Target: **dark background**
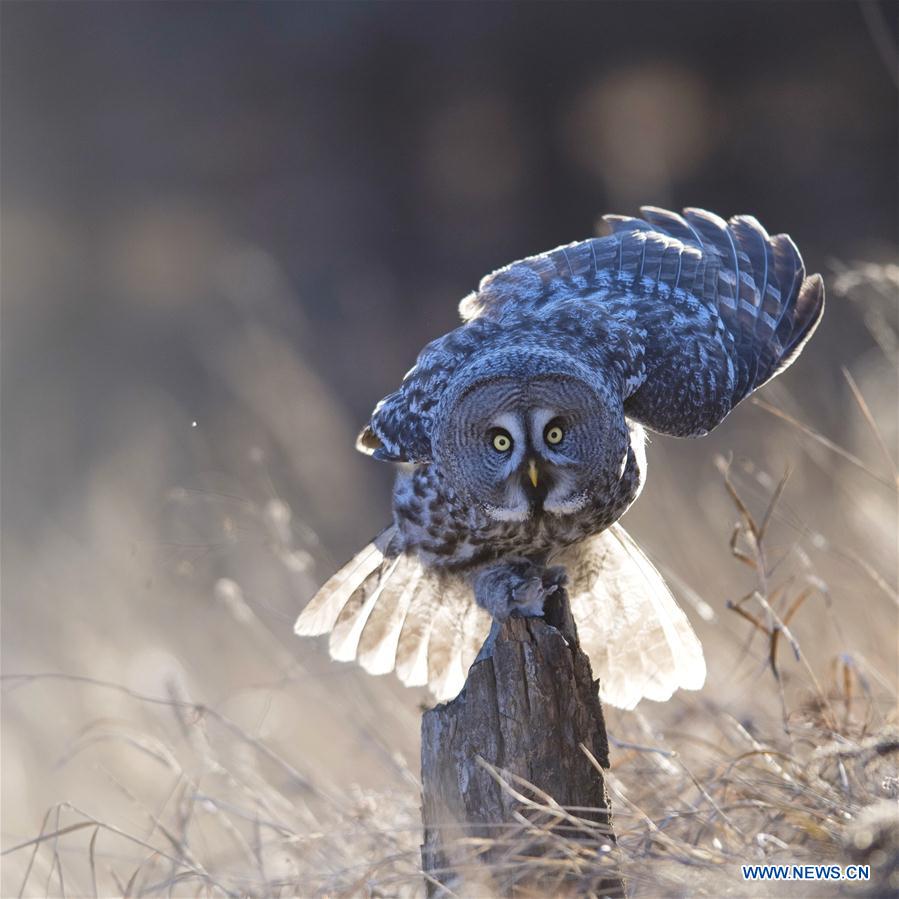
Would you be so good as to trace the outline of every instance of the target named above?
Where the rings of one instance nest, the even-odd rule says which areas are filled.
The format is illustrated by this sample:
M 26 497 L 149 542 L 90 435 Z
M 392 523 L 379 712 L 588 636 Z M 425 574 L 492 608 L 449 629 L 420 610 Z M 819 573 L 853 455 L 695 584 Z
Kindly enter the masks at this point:
M 263 249 L 277 266 L 306 325 L 284 332 L 340 397 L 360 425 L 376 399 L 393 388 L 421 344 L 455 324 L 455 303 L 483 274 L 511 260 L 589 235 L 602 212 L 632 213 L 640 203 L 754 213 L 771 231 L 790 230 L 814 271 L 823 269 L 829 256 L 886 255 L 896 244 L 897 92 L 858 4 L 849 2 L 633 3 L 4 4 L 2 156 L 6 284 L 5 405 L 12 434 L 6 448 L 10 466 L 34 451 L 26 420 L 38 413 L 24 385 L 46 376 L 102 406 L 124 377 L 145 377 L 200 410 L 216 386 L 196 363 L 193 340 L 215 314 L 200 226 L 232 242 Z M 8 489 L 58 497 L 74 461 L 91 458 L 107 434 L 91 425 L 75 446 L 48 446 L 37 484 L 9 478 Z M 51 246 L 19 247 L 21 218 Z M 126 302 L 134 291 L 149 294 L 141 310 Z M 895 5 L 881 5 L 885 22 L 895 28 Z M 852 339 L 831 322 L 824 335 Z
M 897 161 L 896 5 L 845 2 L 591 3 L 2 3 L 2 511 L 5 672 L 55 670 L 111 678 L 159 694 L 175 670 L 196 696 L 257 720 L 237 692 L 283 669 L 283 657 L 307 668 L 266 723 L 318 776 L 378 779 L 395 748 L 414 760 L 419 694 L 328 661 L 321 645 L 292 638 L 291 622 L 316 585 L 387 521 L 390 470 L 352 452 L 353 438 L 377 400 L 395 387 L 423 343 L 456 325 L 456 304 L 489 270 L 594 232 L 602 213 L 635 213 L 640 203 L 756 215 L 771 232 L 788 231 L 829 289 L 825 321 L 799 361 L 763 395 L 883 471 L 884 459 L 840 371 L 846 365 L 860 385 L 890 447 L 895 447 Z M 794 471 L 784 499 L 781 544 L 807 553 L 869 654 L 895 662 L 895 611 L 855 557 L 895 584 L 895 494 L 808 438 L 747 402 L 707 441 L 653 440 L 648 488 L 626 522 L 676 585 L 707 604 L 686 603 L 710 653 L 710 694 L 751 714 L 765 653 L 730 675 L 745 628 L 723 605 L 745 592 L 748 574 L 727 552 L 734 511 L 712 462 L 718 454 L 741 464 L 748 500 L 760 509 L 788 464 Z M 27 838 L 60 795 L 107 796 L 85 771 L 56 770 L 59 748 L 91 716 L 126 713 L 109 699 L 48 692 L 4 703 L 4 837 Z M 230 586 L 235 584 L 274 644 L 260 644 Z M 829 618 L 796 625 L 825 654 Z

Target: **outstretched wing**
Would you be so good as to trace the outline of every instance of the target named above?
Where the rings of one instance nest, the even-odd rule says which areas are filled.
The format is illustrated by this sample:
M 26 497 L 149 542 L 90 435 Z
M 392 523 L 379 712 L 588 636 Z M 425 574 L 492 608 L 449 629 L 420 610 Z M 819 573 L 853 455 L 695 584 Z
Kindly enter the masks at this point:
M 490 615 L 474 603 L 469 586 L 457 578 L 440 576 L 424 568 L 415 557 L 390 551 L 396 530 L 391 526 L 324 584 L 299 616 L 294 629 L 297 634 L 311 636 L 330 634 L 329 649 L 333 659 L 346 662 L 355 659 L 370 674 L 384 674 L 394 671 L 406 686 L 428 686 L 439 702 L 453 699 L 462 688 L 469 669 L 490 630 Z
M 599 370 L 619 373 L 627 416 L 654 430 L 677 436 L 701 436 L 720 423 L 734 406 L 796 359 L 819 322 L 824 306 L 823 282 L 818 274 L 806 278 L 803 261 L 792 239 L 782 234 L 771 237 L 752 216 L 736 216 L 728 222 L 709 212 L 687 208 L 682 215 L 652 207 L 642 207 L 643 219 L 606 215 L 613 235 L 576 243 L 509 265 L 482 280 L 478 291 L 463 300 L 460 309 L 466 321 L 491 320 L 509 329 L 528 317 L 542 317 L 551 338 L 554 320 L 562 325 L 564 335 L 579 327 L 582 340 L 581 358 Z
M 713 429 L 743 399 L 791 363 L 816 328 L 824 308 L 824 286 L 819 274 L 808 277 L 795 243 L 785 234 L 770 236 L 752 216 L 736 216 L 728 222 L 709 212 L 689 208 L 681 215 L 652 207 L 642 208 L 643 219 L 606 215 L 612 235 L 575 243 L 508 265 L 483 279 L 477 291 L 464 299 L 459 309 L 466 324 L 426 346 L 398 389 L 378 404 L 356 447 L 385 461 L 423 462 L 431 460 L 431 431 L 437 406 L 457 370 L 480 351 L 500 357 L 520 339 L 523 347 L 552 346 L 591 369 L 598 378 L 619 383 L 626 415 L 654 430 L 676 436 L 700 436 Z
M 620 526 L 614 525 L 601 534 L 569 548 L 552 562 L 565 566 L 569 574 L 569 595 L 581 645 L 600 681 L 600 695 L 603 701 L 620 708 L 631 709 L 643 698 L 659 701 L 667 700 L 678 689 L 700 690 L 705 680 L 706 668 L 700 643 L 663 579 L 637 545 Z

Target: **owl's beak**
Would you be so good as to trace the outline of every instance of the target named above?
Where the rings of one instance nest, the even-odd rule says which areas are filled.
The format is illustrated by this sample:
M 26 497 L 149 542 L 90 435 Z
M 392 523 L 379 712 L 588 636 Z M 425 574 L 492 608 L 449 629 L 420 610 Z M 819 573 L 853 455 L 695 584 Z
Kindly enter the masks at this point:
M 537 488 L 539 479 L 538 474 L 538 469 L 535 460 L 531 459 L 528 464 L 528 476 L 534 488 Z

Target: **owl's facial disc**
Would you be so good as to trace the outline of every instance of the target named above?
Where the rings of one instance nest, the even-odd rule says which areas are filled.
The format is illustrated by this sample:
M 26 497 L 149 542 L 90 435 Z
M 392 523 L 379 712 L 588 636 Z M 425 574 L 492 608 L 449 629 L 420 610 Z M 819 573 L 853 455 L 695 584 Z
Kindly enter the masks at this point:
M 622 412 L 610 408 L 606 397 L 591 385 L 573 376 L 546 374 L 527 378 L 497 377 L 471 385 L 448 412 L 435 436 L 435 460 L 444 469 L 456 491 L 498 521 L 522 521 L 539 514 L 562 515 L 577 513 L 606 482 L 618 481 L 621 459 L 627 452 L 627 431 Z

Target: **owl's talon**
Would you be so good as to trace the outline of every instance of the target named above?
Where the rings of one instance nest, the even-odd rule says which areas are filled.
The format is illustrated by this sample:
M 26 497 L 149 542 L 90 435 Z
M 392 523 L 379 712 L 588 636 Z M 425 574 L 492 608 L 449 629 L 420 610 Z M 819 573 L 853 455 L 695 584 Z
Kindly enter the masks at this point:
M 497 620 L 501 621 L 511 617 L 538 617 L 542 615 L 545 599 L 559 588 L 564 582 L 564 570 L 557 567 L 544 570 L 529 560 L 523 559 L 511 559 L 482 569 L 474 579 L 475 600 Z
M 531 577 L 524 583 L 514 587 L 511 592 L 511 601 L 508 616 L 519 617 L 534 617 L 542 615 L 545 593 L 542 581 L 539 577 Z
M 546 588 L 546 595 L 549 595 L 558 589 L 566 586 L 568 581 L 568 575 L 566 569 L 562 566 L 553 566 L 548 568 L 543 572 L 542 579 L 543 586 Z

